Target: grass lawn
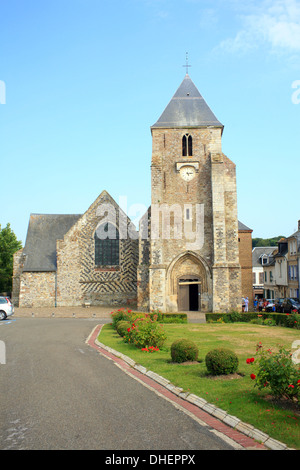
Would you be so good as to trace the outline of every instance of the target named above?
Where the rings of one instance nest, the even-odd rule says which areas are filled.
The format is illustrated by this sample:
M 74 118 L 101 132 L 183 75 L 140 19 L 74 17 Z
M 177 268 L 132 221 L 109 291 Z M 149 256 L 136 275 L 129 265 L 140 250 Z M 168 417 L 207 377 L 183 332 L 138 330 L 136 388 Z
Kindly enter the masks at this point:
M 267 392 L 262 392 L 257 389 L 250 377 L 251 373 L 256 373 L 256 365 L 246 364 L 246 358 L 255 357 L 257 343 L 262 342 L 263 346 L 275 350 L 281 345 L 289 351 L 294 340 L 300 339 L 300 334 L 299 330 L 289 328 L 254 325 L 247 323 L 213 324 L 203 324 L 189 323 L 187 324 L 165 324 L 164 329 L 167 336 L 167 340 L 162 350 L 154 353 L 143 352 L 131 345 L 125 343 L 122 339 L 110 325 L 104 325 L 98 339 L 102 343 L 111 347 L 130 357 L 136 362 L 166 378 L 173 384 L 201 397 L 245 422 L 250 424 L 292 448 L 300 449 L 300 439 L 299 424 L 300 420 L 299 409 L 288 408 L 271 400 Z M 230 348 L 238 355 L 239 363 L 238 371 L 241 375 L 237 378 L 213 378 L 208 376 L 205 364 L 205 357 L 208 351 L 218 347 Z M 186 364 L 175 364 L 171 362 L 170 347 L 174 340 L 179 338 L 187 338 L 195 342 L 199 349 L 198 363 Z

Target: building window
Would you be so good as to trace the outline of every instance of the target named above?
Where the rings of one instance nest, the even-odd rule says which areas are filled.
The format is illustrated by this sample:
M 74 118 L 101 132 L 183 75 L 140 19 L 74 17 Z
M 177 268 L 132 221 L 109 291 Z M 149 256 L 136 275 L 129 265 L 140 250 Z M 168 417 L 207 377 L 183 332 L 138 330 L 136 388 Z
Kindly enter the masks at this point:
M 95 266 L 114 266 L 119 265 L 119 232 L 111 223 L 107 223 L 99 226 L 95 233 L 94 237 L 95 243 Z M 104 237 L 107 232 L 106 238 Z
M 192 136 L 188 134 L 187 134 L 183 136 L 182 141 L 182 155 L 185 156 L 191 156 L 193 155 L 192 142 Z
M 298 278 L 298 266 L 296 265 L 290 265 L 289 268 L 289 280 L 297 280 Z

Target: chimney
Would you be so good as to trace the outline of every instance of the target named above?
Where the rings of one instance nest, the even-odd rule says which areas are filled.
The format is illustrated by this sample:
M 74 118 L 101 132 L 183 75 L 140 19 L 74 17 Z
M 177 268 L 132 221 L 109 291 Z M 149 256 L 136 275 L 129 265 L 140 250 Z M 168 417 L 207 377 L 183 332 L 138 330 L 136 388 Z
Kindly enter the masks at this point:
M 300 231 L 300 220 L 298 220 L 298 231 Z

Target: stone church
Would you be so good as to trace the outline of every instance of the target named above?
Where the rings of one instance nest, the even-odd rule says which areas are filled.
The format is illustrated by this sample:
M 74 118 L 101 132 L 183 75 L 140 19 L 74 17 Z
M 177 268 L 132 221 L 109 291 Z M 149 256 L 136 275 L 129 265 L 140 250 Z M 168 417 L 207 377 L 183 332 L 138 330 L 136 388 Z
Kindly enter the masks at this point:
M 103 191 L 84 214 L 67 215 L 31 214 L 25 247 L 16 253 L 14 258 L 13 301 L 18 307 L 50 307 L 96 305 L 115 306 L 136 305 L 140 311 L 159 310 L 166 312 L 190 311 L 215 312 L 227 312 L 233 310 L 241 310 L 242 296 L 252 297 L 251 230 L 237 220 L 236 166 L 222 151 L 223 127 L 209 107 L 187 73 L 178 89 L 157 121 L 152 127 L 151 205 L 141 220 L 138 231 L 108 192 Z

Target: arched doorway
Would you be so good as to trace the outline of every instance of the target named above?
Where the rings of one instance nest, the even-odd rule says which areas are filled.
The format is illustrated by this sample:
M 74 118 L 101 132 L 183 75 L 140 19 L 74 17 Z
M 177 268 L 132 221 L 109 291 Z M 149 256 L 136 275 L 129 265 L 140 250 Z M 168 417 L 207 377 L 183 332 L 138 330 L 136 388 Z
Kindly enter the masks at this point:
M 201 311 L 201 281 L 198 277 L 187 275 L 186 276 L 180 277 L 178 283 L 178 309 L 181 311 Z
M 210 311 L 211 305 L 211 301 L 212 283 L 210 270 L 205 260 L 195 253 L 189 251 L 177 256 L 170 264 L 167 273 L 167 283 L 166 296 L 168 311 L 201 311 L 203 312 Z

